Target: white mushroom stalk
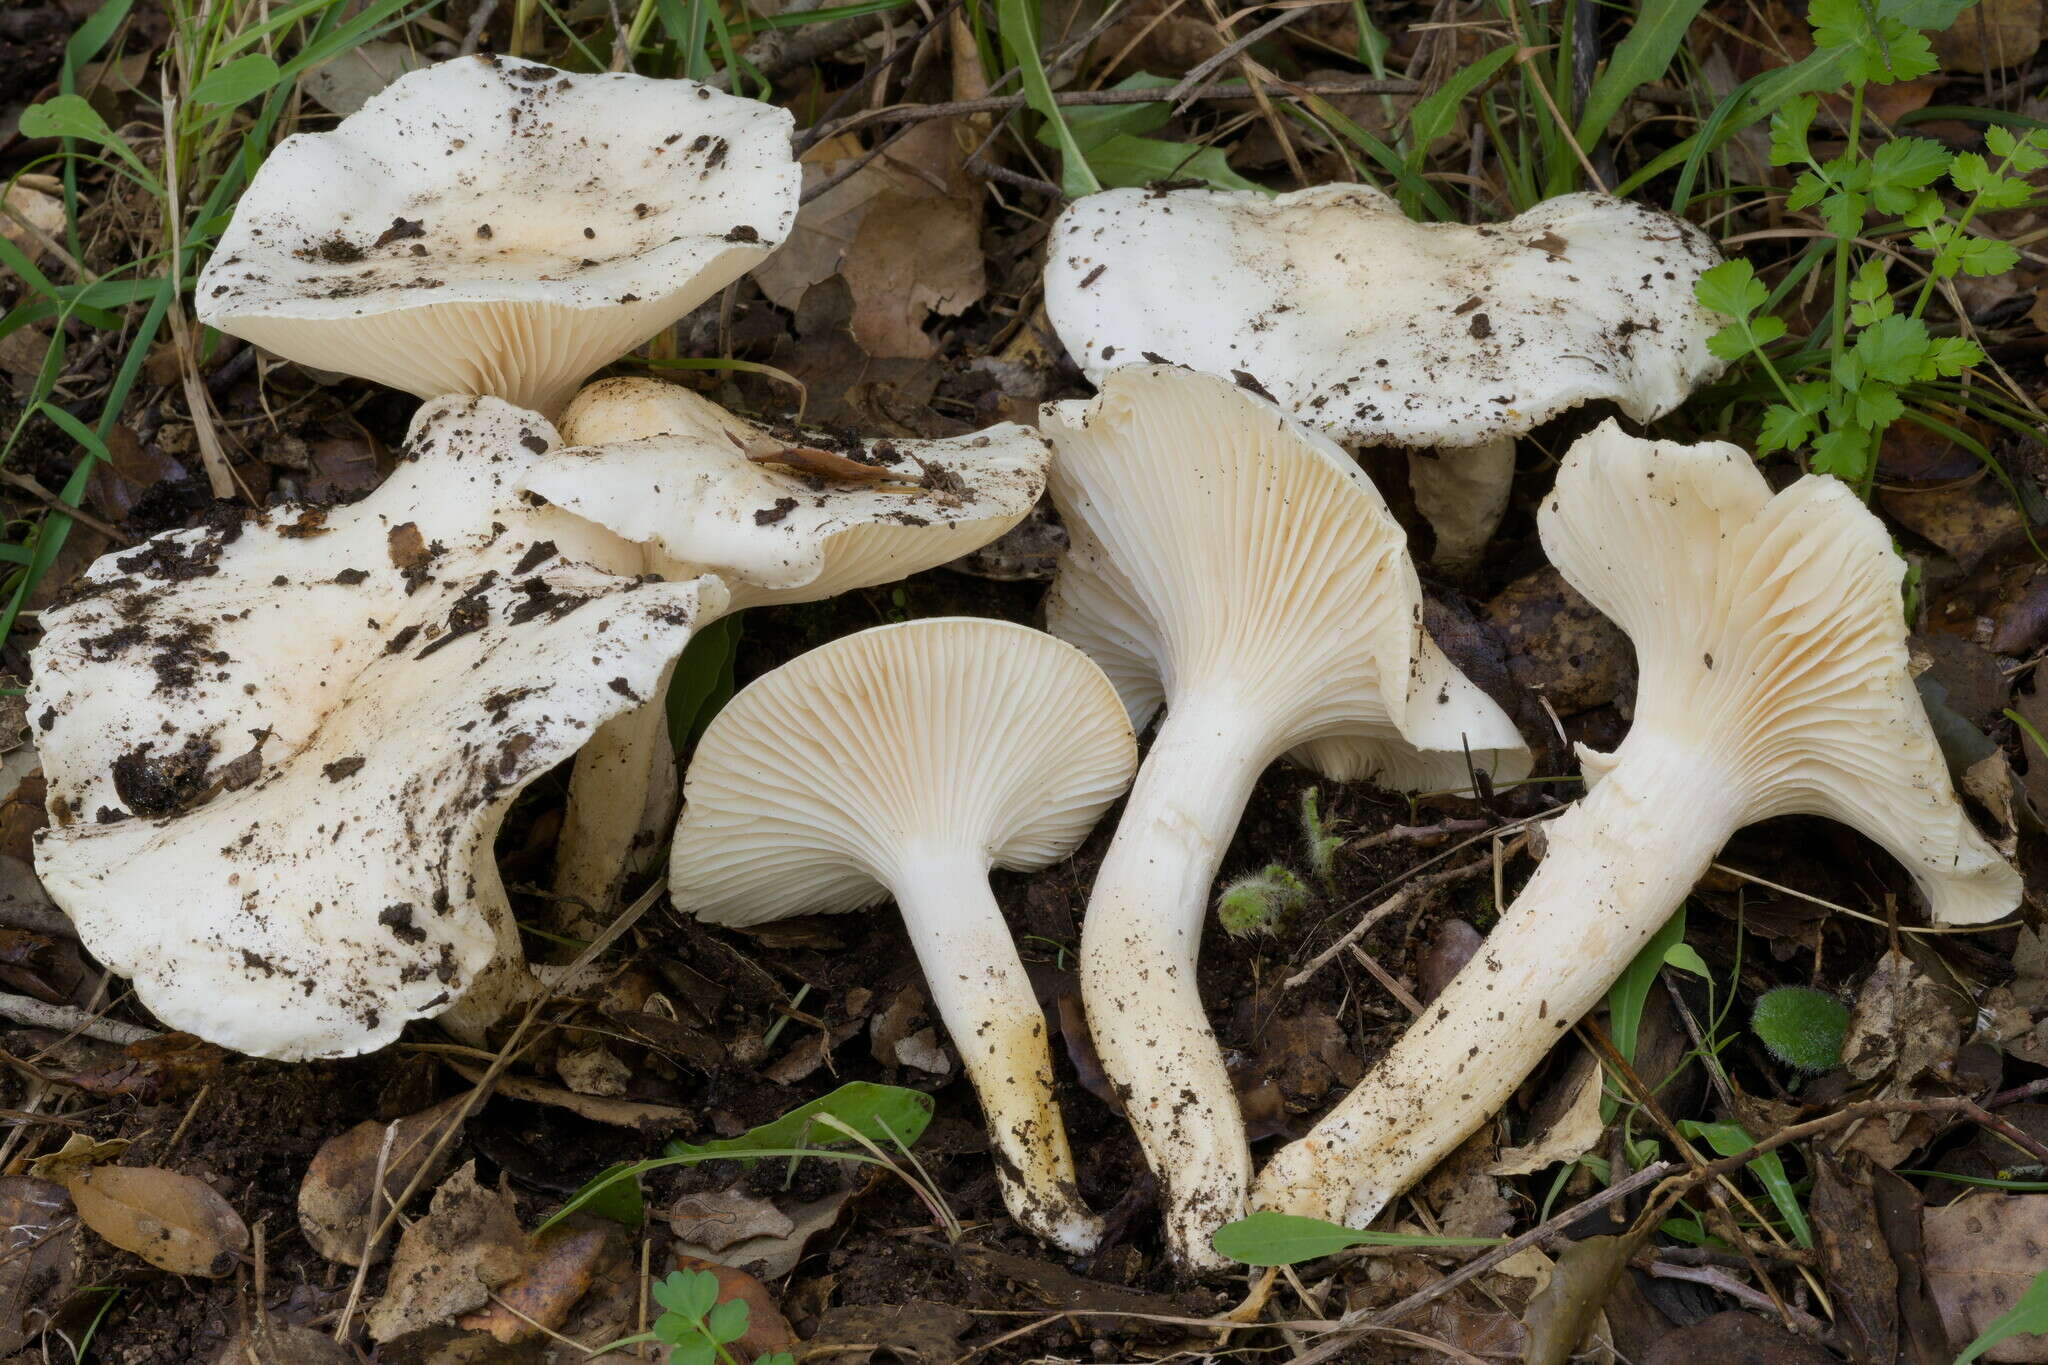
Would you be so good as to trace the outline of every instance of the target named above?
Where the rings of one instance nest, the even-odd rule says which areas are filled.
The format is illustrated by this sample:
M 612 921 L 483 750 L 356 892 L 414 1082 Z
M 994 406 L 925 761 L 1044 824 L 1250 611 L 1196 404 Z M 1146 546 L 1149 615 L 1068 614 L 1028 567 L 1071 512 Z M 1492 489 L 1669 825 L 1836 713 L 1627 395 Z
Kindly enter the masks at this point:
M 862 440 L 796 427 L 765 427 L 746 420 L 680 386 L 644 379 L 611 379 L 586 388 L 564 414 L 563 431 L 571 445 L 536 464 L 522 486 L 635 545 L 643 556 L 639 569 L 673 579 L 715 573 L 730 587 L 730 609 L 811 601 L 899 579 L 959 557 L 995 539 L 1020 521 L 1043 492 L 1049 450 L 1042 436 L 1015 423 L 943 440 Z M 674 813 L 674 769 L 662 702 L 663 688 L 646 705 L 606 727 L 578 759 L 558 853 L 555 890 L 571 904 L 592 907 L 572 928 L 592 929 L 639 849 L 654 852 Z
M 49 788 L 51 827 L 38 837 L 37 870 L 90 949 L 166 1024 L 249 1054 L 291 1059 L 351 1055 L 389 1043 L 408 1020 L 440 1014 L 459 1000 L 479 1027 L 530 986 L 491 845 L 506 809 L 530 780 L 578 751 L 596 726 L 647 697 L 699 619 L 723 608 L 717 579 L 653 584 L 608 571 L 630 548 L 572 517 L 530 507 L 511 485 L 556 439 L 546 422 L 494 399 L 442 399 L 415 418 L 400 468 L 365 501 L 335 509 L 288 505 L 202 530 L 169 533 L 95 562 L 62 604 L 44 613 L 29 697 Z
M 1197 991 L 1195 966 L 1212 883 L 1258 774 L 1285 753 L 1342 779 L 1369 778 L 1397 788 L 1466 788 L 1471 766 L 1511 780 L 1527 773 L 1528 756 L 1506 715 L 1448 662 L 1423 630 L 1421 590 L 1400 528 L 1371 484 L 1340 449 L 1229 382 L 1170 367 L 1132 367 L 1106 374 L 1096 400 L 1047 405 L 1041 422 L 1056 448 L 1050 488 L 1072 540 L 1048 599 L 1048 628 L 1086 650 L 1109 673 L 1138 727 L 1167 708 L 1089 901 L 1079 965 L 1083 997 L 1103 1067 L 1122 1093 L 1146 1157 L 1164 1192 L 1168 1245 L 1186 1265 L 1221 1266 L 1207 1234 L 1242 1213 L 1250 1178 L 1250 1154 L 1236 1097 Z
M 789 144 L 791 114 L 687 80 L 660 80 L 619 73 L 583 75 L 489 55 L 452 60 L 402 76 L 329 132 L 293 135 L 271 153 L 245 194 L 195 290 L 199 320 L 300 363 L 373 380 L 421 396 L 488 393 L 553 416 L 587 376 L 664 329 L 768 256 L 794 225 L 800 178 Z
M 1728 837 L 1745 824 L 1781 814 L 1821 814 L 1853 826 L 1886 848 L 1912 872 L 1936 923 L 1981 924 L 2015 908 L 2021 883 L 1964 816 L 1909 673 L 1900 587 L 1904 566 L 1882 526 L 1840 481 L 1810 475 L 1774 496 L 1749 455 L 1731 444 L 1685 446 L 1630 439 L 1610 421 L 1572 447 L 1540 519 L 1543 547 L 1570 583 L 1631 635 L 1642 674 L 1630 733 L 1611 756 L 1580 750 L 1590 793 L 1548 826 L 1547 855 L 1477 955 L 1394 1048 L 1309 1135 L 1280 1152 L 1257 1180 L 1255 1204 L 1362 1226 L 1502 1105 L 1562 1034 L 1581 1018 L 1679 905 Z
M 670 864 L 673 903 L 709 922 L 742 926 L 796 914 L 850 911 L 893 898 L 901 913 L 936 1007 L 980 1096 L 1006 1205 L 1020 1225 L 1069 1252 L 1093 1250 L 1102 1226 L 1078 1195 L 1067 1137 L 1054 1094 L 1044 1018 L 987 880 L 991 867 L 1033 871 L 1069 855 L 1131 778 L 1136 749 L 1123 708 L 1108 682 L 1080 651 L 1026 627 L 990 620 L 938 618 L 869 630 L 813 650 L 748 685 L 711 722 L 693 758 Z
M 1414 497 L 1437 534 L 1436 561 L 1456 569 L 1474 562 L 1507 506 L 1517 437 L 1582 402 L 1609 400 L 1640 421 L 1667 413 L 1722 368 L 1705 344 L 1720 323 L 1692 297 L 1697 276 L 1721 258 L 1706 234 L 1675 217 L 1601 194 L 1572 194 L 1552 199 L 1504 223 L 1475 226 L 1410 221 L 1387 195 L 1363 185 L 1328 185 L 1270 197 L 1250 192 L 1117 190 L 1079 198 L 1057 220 L 1048 249 L 1045 282 L 1047 312 L 1064 345 L 1093 381 L 1118 365 L 1163 360 L 1238 379 L 1347 446 L 1408 446 Z

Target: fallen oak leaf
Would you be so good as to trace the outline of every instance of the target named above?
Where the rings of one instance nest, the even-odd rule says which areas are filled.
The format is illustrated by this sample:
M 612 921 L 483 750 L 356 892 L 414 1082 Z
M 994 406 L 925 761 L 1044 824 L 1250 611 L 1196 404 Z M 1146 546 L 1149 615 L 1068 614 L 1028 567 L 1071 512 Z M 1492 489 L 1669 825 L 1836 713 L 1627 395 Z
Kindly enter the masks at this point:
M 223 1197 L 200 1179 L 164 1168 L 102 1166 L 76 1171 L 64 1183 L 82 1222 L 108 1242 L 174 1274 L 219 1277 L 229 1273 L 250 1243 L 250 1232 L 240 1216 Z

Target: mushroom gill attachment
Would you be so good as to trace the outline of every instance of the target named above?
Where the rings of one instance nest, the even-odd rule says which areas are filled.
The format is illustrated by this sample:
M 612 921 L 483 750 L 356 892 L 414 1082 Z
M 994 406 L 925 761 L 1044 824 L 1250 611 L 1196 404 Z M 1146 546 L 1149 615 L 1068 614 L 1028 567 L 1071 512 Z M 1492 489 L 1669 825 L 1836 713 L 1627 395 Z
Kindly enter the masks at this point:
M 272 152 L 243 196 L 195 290 L 199 320 L 303 364 L 366 378 L 418 395 L 489 394 L 553 416 L 586 377 L 667 327 L 768 256 L 793 226 L 799 187 L 788 112 L 693 82 L 620 74 L 573 74 L 531 62 L 485 55 L 452 60 L 403 75 L 330 131 L 291 136 Z
M 2020 879 L 1968 822 L 1909 674 L 1900 588 L 1904 567 L 1881 524 L 1839 480 L 1809 475 L 1774 496 L 1748 454 L 1729 444 L 1686 446 L 1633 439 L 1609 422 L 1574 444 L 1539 518 L 1545 551 L 1571 584 L 1632 636 L 1642 674 L 1630 733 L 1612 755 L 1580 750 L 1590 792 L 1548 826 L 1547 855 L 1477 955 L 1349 1097 L 1259 1175 L 1255 1204 L 1363 1225 L 1504 1103 L 1562 1033 L 1588 1012 L 1699 879 L 1727 838 L 1745 824 L 1780 814 L 1820 814 L 1853 826 L 1889 850 L 1914 876 L 1937 923 L 1976 924 L 2007 914 L 2019 902 Z
M 420 410 L 397 471 L 366 500 L 341 509 L 285 504 L 246 520 L 169 533 L 94 562 L 63 603 L 45 612 L 29 696 L 48 782 L 51 826 L 38 837 L 37 871 L 85 943 L 166 1024 L 247 1053 L 289 1059 L 353 1055 L 389 1043 L 407 1022 L 459 1006 L 483 1026 L 528 979 L 491 845 L 507 807 L 531 779 L 579 750 L 596 726 L 647 696 L 703 615 L 723 607 L 717 580 L 648 584 L 599 568 L 624 549 L 604 533 L 523 501 L 510 481 L 556 438 L 546 422 L 494 399 L 441 399 Z
M 1096 399 L 1047 405 L 1041 423 L 1056 447 L 1050 487 L 1071 540 L 1047 600 L 1048 627 L 1102 664 L 1140 730 L 1162 705 L 1166 709 L 1092 893 L 1079 957 L 1083 999 L 1104 1069 L 1121 1091 L 1147 1161 L 1165 1193 L 1168 1244 L 1184 1265 L 1221 1267 L 1207 1235 L 1242 1213 L 1250 1178 L 1250 1154 L 1234 1091 L 1197 992 L 1195 968 L 1212 882 L 1259 773 L 1284 754 L 1333 775 L 1406 789 L 1465 788 L 1473 766 L 1508 781 L 1527 774 L 1529 756 L 1505 714 L 1445 658 L 1422 628 L 1423 598 L 1403 532 L 1371 484 L 1339 448 L 1233 383 L 1176 367 L 1140 366 L 1109 372 Z
M 670 864 L 673 903 L 707 922 L 746 926 L 792 915 L 853 911 L 894 898 L 923 968 L 931 997 L 981 1098 L 1005 1203 L 1020 1225 L 1069 1252 L 1093 1250 L 1102 1226 L 1081 1200 L 1053 1086 L 1044 1018 L 987 879 L 991 867 L 1034 871 L 1069 855 L 1129 781 L 1135 761 L 1133 736 L 1115 692 L 1083 654 L 1051 637 L 1008 622 L 938 617 L 868 630 L 808 652 L 744 688 L 709 725 L 691 764 Z
M 1248 385 L 1346 446 L 1408 446 L 1415 499 L 1437 533 L 1436 561 L 1456 569 L 1474 562 L 1507 506 L 1515 438 L 1585 401 L 1610 400 L 1638 421 L 1668 413 L 1722 368 L 1705 344 L 1720 324 L 1692 296 L 1698 274 L 1721 259 L 1708 236 L 1678 218 L 1606 195 L 1572 194 L 1551 199 L 1506 222 L 1479 226 L 1412 222 L 1385 193 L 1359 185 L 1327 185 L 1269 197 L 1245 192 L 1116 190 L 1077 199 L 1056 222 L 1046 256 L 1046 307 L 1061 341 L 1091 380 L 1143 359 L 1183 364 Z
M 571 445 L 537 462 L 522 487 L 630 542 L 643 557 L 639 569 L 673 579 L 716 573 L 730 588 L 730 609 L 805 602 L 904 578 L 961 556 L 995 539 L 1020 521 L 1043 492 L 1049 447 L 1039 434 L 1013 423 L 946 440 L 866 439 L 805 427 L 753 423 L 678 385 L 637 378 L 600 380 L 579 394 L 563 417 L 563 433 Z M 674 770 L 661 700 L 663 687 L 642 707 L 607 726 L 577 760 L 558 856 L 555 889 L 570 905 L 607 906 L 637 847 L 655 851 L 675 812 Z M 571 931 L 591 931 L 602 917 L 572 922 Z

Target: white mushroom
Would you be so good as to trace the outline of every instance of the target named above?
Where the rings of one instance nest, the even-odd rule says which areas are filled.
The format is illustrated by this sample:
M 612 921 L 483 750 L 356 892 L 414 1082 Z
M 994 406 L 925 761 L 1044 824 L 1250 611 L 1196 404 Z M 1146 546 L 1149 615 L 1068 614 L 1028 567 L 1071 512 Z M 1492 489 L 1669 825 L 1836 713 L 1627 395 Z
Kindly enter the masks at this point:
M 793 226 L 799 187 L 789 112 L 692 82 L 613 74 L 577 75 L 522 60 L 480 56 L 449 61 L 402 76 L 329 132 L 293 135 L 271 153 L 240 202 L 195 290 L 200 320 L 302 364 L 368 378 L 418 395 L 489 394 L 553 415 L 588 375 L 661 331 L 768 256 Z
M 1070 1252 L 1093 1250 L 1102 1226 L 1081 1200 L 1056 1100 L 1043 1016 L 987 880 L 991 867 L 1033 871 L 1069 855 L 1128 782 L 1136 760 L 1132 733 L 1115 691 L 1083 654 L 1047 635 L 1007 622 L 941 617 L 868 630 L 809 652 L 747 686 L 713 720 L 693 758 L 670 864 L 673 903 L 709 922 L 745 926 L 797 914 L 844 912 L 894 899 L 926 975 L 929 993 L 981 1098 L 1005 1203 L 1021 1225 Z
M 1827 815 L 1861 830 L 1908 866 L 1938 923 L 1978 924 L 2009 912 L 2019 901 L 2019 877 L 1974 830 L 1960 806 L 1909 673 L 1900 590 L 1904 566 L 1882 525 L 1840 481 L 1810 475 L 1774 496 L 1748 454 L 1729 444 L 1683 446 L 1632 439 L 1608 422 L 1572 447 L 1539 520 L 1545 549 L 1569 582 L 1632 636 L 1642 674 L 1629 735 L 1612 755 L 1580 751 L 1591 792 L 1548 826 L 1547 855 L 1479 952 L 1363 1082 L 1306 1137 L 1281 1152 L 1258 1178 L 1256 1204 L 1363 1225 L 1500 1107 L 1564 1031 L 1580 1019 L 1676 908 L 1732 832 L 1753 821 L 1790 813 Z
M 811 601 L 902 578 L 951 560 L 996 538 L 1024 517 L 1043 490 L 1049 450 L 1040 435 L 1014 423 L 944 440 L 857 440 L 810 429 L 760 427 L 677 385 L 642 379 L 611 379 L 590 386 L 569 406 L 562 427 L 571 445 L 538 463 L 522 486 L 643 548 L 642 570 L 675 578 L 715 572 L 730 587 L 730 609 Z M 609 725 L 578 760 L 557 858 L 556 893 L 597 911 L 609 901 L 635 844 L 655 847 L 644 835 L 666 829 L 674 811 L 674 770 L 659 690 L 647 706 Z M 598 920 L 586 914 L 571 926 L 586 931 Z
M 1402 531 L 1371 484 L 1339 448 L 1228 381 L 1169 367 L 1129 367 L 1106 374 L 1096 400 L 1047 405 L 1041 422 L 1055 444 L 1051 491 L 1072 540 L 1048 599 L 1048 628 L 1089 652 L 1115 682 L 1139 729 L 1164 703 L 1166 711 L 1092 892 L 1078 965 L 1086 1009 L 1104 1069 L 1122 1092 L 1147 1160 L 1165 1192 L 1168 1244 L 1185 1264 L 1218 1266 L 1208 1232 L 1241 1214 L 1251 1173 L 1248 1146 L 1233 1089 L 1197 992 L 1195 966 L 1212 881 L 1259 773 L 1285 753 L 1343 779 L 1368 778 L 1399 788 L 1466 787 L 1471 765 L 1509 780 L 1526 774 L 1529 758 L 1507 716 L 1442 655 L 1422 628 L 1423 599 Z
M 716 580 L 653 584 L 591 567 L 627 550 L 607 534 L 552 510 L 533 511 L 511 485 L 556 439 L 546 422 L 491 398 L 428 403 L 414 421 L 401 467 L 368 499 L 337 509 L 289 505 L 201 530 L 168 533 L 93 563 L 63 603 L 44 613 L 29 697 L 49 787 L 51 827 L 38 838 L 37 870 L 88 946 L 164 1023 L 247 1053 L 291 1059 L 356 1054 L 390 1042 L 408 1020 L 440 1013 L 463 995 L 481 1024 L 522 988 L 520 944 L 491 849 L 503 813 L 529 780 L 579 750 L 597 725 L 647 698 L 701 616 L 721 611 L 725 590 Z
M 1583 402 L 1609 399 L 1640 421 L 1668 412 L 1722 368 L 1705 347 L 1720 321 L 1693 299 L 1693 282 L 1720 257 L 1704 233 L 1675 217 L 1601 194 L 1572 194 L 1552 199 L 1504 223 L 1476 226 L 1410 221 L 1387 195 L 1359 185 L 1327 185 L 1272 197 L 1243 192 L 1115 190 L 1078 199 L 1065 210 L 1052 232 L 1045 273 L 1046 309 L 1062 341 L 1090 378 L 1141 360 L 1172 362 L 1237 379 L 1348 446 L 1406 445 L 1416 502 L 1437 533 L 1437 561 L 1457 569 L 1473 563 L 1506 508 L 1517 436 Z

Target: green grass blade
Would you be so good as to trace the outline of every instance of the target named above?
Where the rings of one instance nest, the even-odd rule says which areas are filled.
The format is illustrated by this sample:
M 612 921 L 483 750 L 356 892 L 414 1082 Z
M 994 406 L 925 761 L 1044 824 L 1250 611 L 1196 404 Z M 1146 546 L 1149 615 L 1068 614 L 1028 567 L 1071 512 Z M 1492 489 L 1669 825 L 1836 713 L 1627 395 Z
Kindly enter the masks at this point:
M 1705 0 L 1643 0 L 1631 26 L 1592 87 L 1576 128 L 1580 146 L 1590 149 L 1603 136 L 1614 117 L 1637 90 L 1661 78 L 1668 69 Z
M 1019 70 L 1028 104 L 1049 122 L 1062 154 L 1062 185 L 1069 198 L 1100 191 L 1102 187 L 1054 100 L 1038 48 L 1038 37 L 1030 0 L 998 0 L 998 27 L 1009 62 Z

